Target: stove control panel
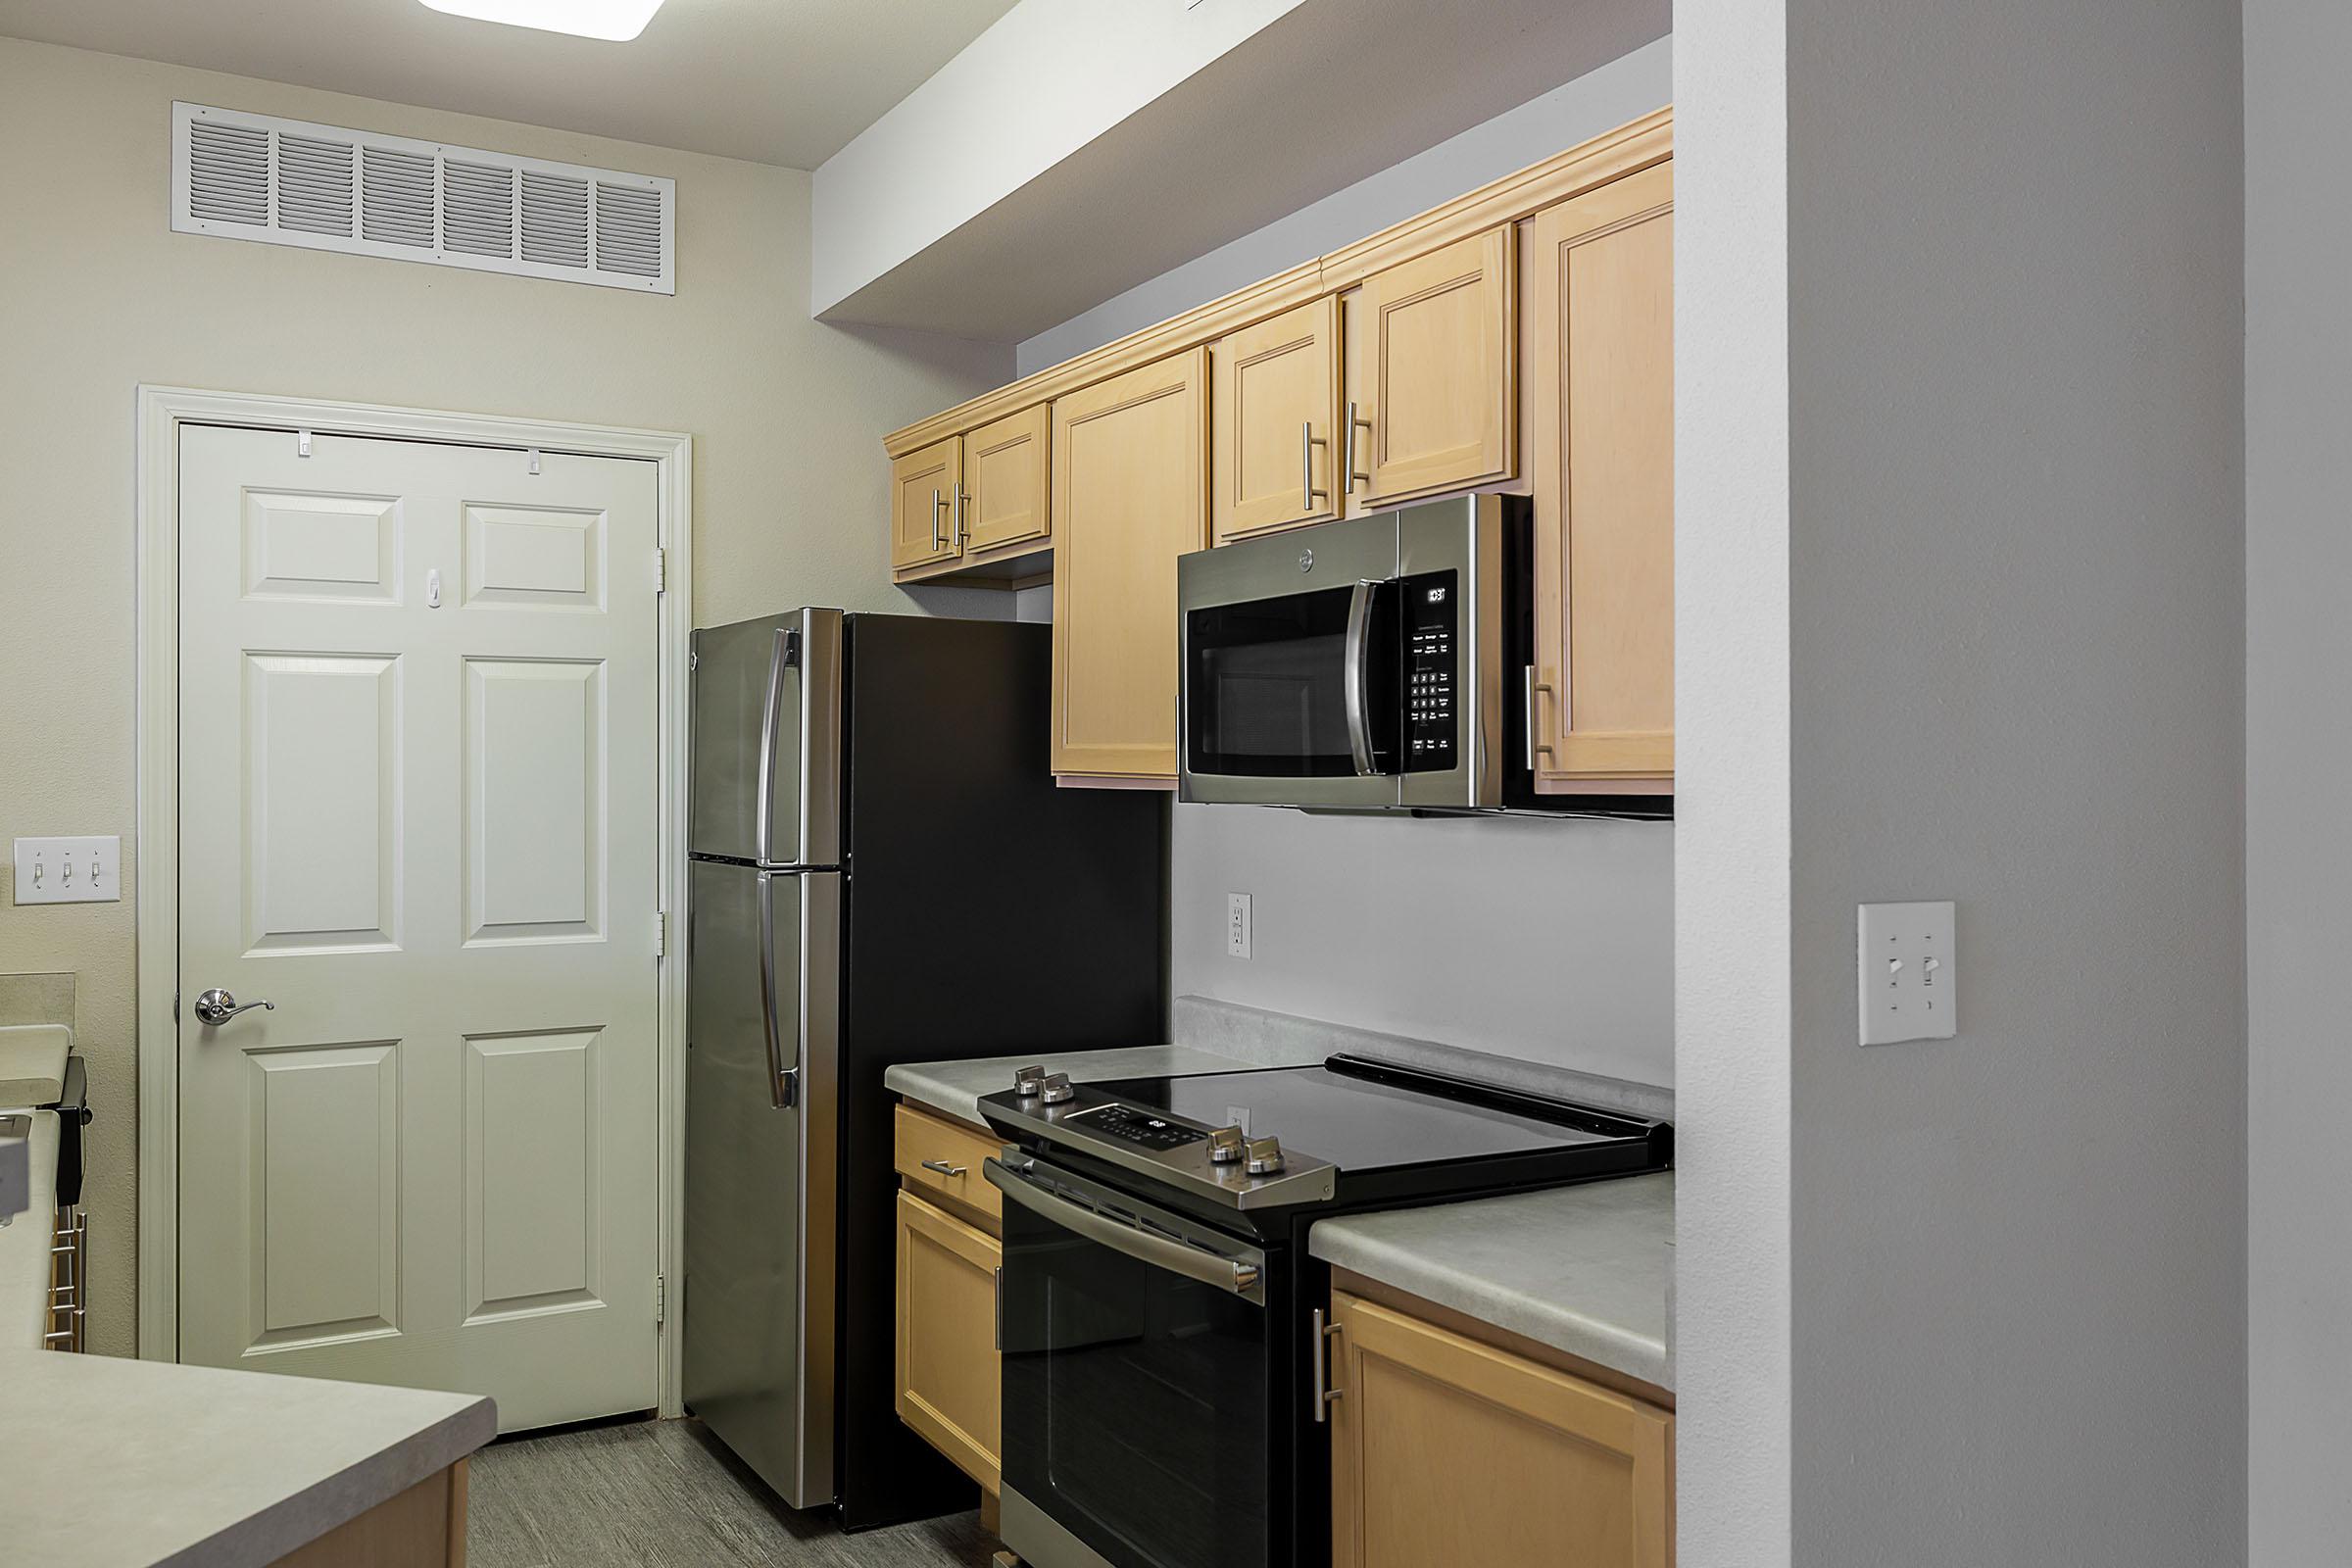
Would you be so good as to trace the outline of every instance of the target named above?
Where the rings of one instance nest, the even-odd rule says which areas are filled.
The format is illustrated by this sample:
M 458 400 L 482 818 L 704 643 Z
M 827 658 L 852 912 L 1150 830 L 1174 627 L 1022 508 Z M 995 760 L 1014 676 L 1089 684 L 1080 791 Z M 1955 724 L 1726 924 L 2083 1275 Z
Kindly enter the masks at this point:
M 1187 1125 L 1157 1117 L 1124 1104 L 1115 1103 L 1095 1112 L 1086 1119 L 1093 1130 L 1106 1137 L 1147 1149 L 1171 1150 L 1206 1141 L 1209 1135 Z

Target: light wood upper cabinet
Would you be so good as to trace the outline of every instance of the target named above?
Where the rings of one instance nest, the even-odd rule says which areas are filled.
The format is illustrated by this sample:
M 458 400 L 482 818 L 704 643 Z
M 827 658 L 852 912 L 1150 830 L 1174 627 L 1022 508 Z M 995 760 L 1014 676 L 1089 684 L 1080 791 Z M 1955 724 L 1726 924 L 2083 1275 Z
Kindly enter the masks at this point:
M 994 1346 L 996 1279 L 1003 1263 L 1000 1240 L 904 1190 L 897 1204 L 897 1271 L 896 1405 L 900 1418 L 993 1494 L 999 1490 L 1001 1458 L 1000 1361 Z
M 1336 517 L 1343 490 L 1337 480 L 1342 430 L 1339 312 L 1336 297 L 1326 297 L 1226 335 L 1212 349 L 1212 527 L 1216 542 Z
M 1336 1290 L 1332 1414 L 1333 1568 L 1392 1568 L 1424 1563 L 1575 1564 L 1579 1568 L 1667 1568 L 1671 1561 L 1671 1415 L 1661 1408 Z
M 1526 411 L 1536 513 L 1537 785 L 1559 793 L 1671 778 L 1674 762 L 1672 165 L 1668 162 L 1539 213 L 1528 226 L 1529 387 Z
M 1207 350 L 1195 349 L 1115 376 L 1054 401 L 1052 427 L 1052 504 L 1055 528 L 1052 767 L 1060 775 L 1173 780 L 1176 770 L 1177 627 L 1176 560 L 1206 545 Z
M 947 560 L 956 555 L 955 513 L 962 474 L 960 438 L 951 437 L 892 462 L 892 565 L 895 571 Z
M 1408 499 L 1486 484 L 1515 476 L 1517 428 L 1515 246 L 1506 223 L 1375 272 L 1348 294 L 1347 392 L 1354 422 L 1348 510 L 1355 514 Z
M 962 467 L 965 485 L 961 553 L 970 557 L 1010 544 L 1041 542 L 1050 536 L 1049 407 L 1041 404 L 974 430 L 962 438 Z

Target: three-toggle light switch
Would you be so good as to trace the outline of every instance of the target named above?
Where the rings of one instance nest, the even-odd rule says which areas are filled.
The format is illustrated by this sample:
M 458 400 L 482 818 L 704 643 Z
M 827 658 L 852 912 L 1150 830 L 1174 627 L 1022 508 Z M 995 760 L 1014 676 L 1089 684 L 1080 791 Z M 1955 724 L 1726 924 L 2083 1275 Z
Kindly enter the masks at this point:
M 14 902 L 19 906 L 85 902 L 119 902 L 120 837 L 110 836 L 18 838 L 14 842 Z

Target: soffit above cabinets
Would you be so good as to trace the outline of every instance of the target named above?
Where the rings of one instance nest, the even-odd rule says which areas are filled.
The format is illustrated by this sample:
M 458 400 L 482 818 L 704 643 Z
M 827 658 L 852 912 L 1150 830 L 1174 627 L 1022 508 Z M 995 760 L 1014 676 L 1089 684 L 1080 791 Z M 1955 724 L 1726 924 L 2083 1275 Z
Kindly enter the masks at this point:
M 1672 24 L 1666 0 L 1298 0 L 1170 86 L 1152 81 L 1144 61 L 1133 66 L 1139 86 L 1121 103 L 1119 82 L 1073 85 L 1045 43 L 998 68 L 1015 136 L 987 112 L 990 84 L 963 80 L 969 57 L 954 62 L 814 173 L 812 309 L 821 319 L 931 330 L 984 340 L 1019 340 L 1667 35 Z M 1036 8 L 1060 0 L 1027 0 L 979 49 L 990 52 Z M 1071 112 L 1059 116 L 1020 105 L 1068 100 Z M 1186 15 L 1212 23 L 1219 0 Z

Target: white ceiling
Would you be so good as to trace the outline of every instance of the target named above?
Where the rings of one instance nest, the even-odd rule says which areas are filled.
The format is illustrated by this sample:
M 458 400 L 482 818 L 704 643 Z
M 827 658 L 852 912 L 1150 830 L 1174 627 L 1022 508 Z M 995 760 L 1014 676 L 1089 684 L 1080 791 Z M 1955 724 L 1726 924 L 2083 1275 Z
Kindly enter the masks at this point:
M 404 0 L 0 0 L 0 33 L 387 100 L 811 170 L 916 86 L 1012 6 L 1013 0 L 667 0 L 637 41 L 602 42 L 449 16 Z

